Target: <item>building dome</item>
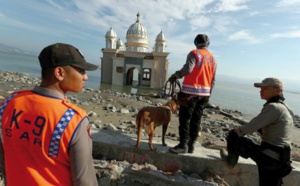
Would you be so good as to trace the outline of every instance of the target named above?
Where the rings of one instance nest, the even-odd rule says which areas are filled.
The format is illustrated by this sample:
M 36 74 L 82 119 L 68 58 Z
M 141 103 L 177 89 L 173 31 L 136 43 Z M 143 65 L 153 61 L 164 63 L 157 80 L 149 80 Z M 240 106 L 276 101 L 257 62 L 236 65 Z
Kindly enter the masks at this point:
M 162 31 L 157 35 L 155 42 L 155 44 L 153 50 L 153 51 L 158 52 L 165 52 L 167 46 L 166 39 Z
M 131 37 L 131 36 L 143 38 L 148 38 L 147 35 L 147 31 L 145 27 L 144 27 L 142 23 L 141 24 L 139 18 L 140 16 L 138 12 L 137 17 L 137 21 L 129 27 L 128 31 L 127 32 L 126 37 Z
M 147 31 L 146 29 L 140 21 L 140 15 L 138 12 L 137 17 L 137 21 L 129 27 L 129 28 L 126 35 L 127 42 L 126 43 L 126 49 L 127 51 L 142 52 L 147 52 L 148 46 L 148 40 Z
M 156 40 L 156 41 L 160 42 L 158 41 L 166 41 L 165 37 L 162 31 L 157 35 Z
M 117 35 L 113 28 L 111 26 L 110 30 L 107 31 L 105 37 L 107 38 L 108 37 L 113 38 L 117 38 Z
M 107 31 L 105 36 L 106 42 L 106 48 L 115 49 L 116 49 L 116 43 L 117 35 L 113 28 L 111 26 L 110 30 Z
M 123 50 L 123 43 L 121 39 L 119 38 L 117 41 L 117 49 L 122 50 Z
M 119 38 L 117 41 L 117 46 L 123 46 L 123 43 L 121 39 Z

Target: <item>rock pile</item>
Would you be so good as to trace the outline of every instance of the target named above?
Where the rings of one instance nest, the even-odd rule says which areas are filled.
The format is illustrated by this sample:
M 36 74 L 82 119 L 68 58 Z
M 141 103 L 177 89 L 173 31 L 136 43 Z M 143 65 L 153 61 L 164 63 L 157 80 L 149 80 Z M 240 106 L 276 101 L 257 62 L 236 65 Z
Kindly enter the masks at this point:
M 160 106 L 164 100 L 154 99 L 148 99 L 144 96 L 115 92 L 111 90 L 94 90 L 86 87 L 81 94 L 71 94 L 67 96 L 73 103 L 77 104 L 86 109 L 88 114 L 91 119 L 91 126 L 98 129 L 120 131 L 124 133 L 136 134 L 135 121 L 135 117 L 139 109 L 145 105 Z M 153 179 L 159 180 L 155 185 L 174 185 L 174 181 L 169 183 L 169 180 L 175 179 L 165 173 L 161 172 L 151 165 L 142 165 L 130 164 L 127 162 L 118 162 L 114 160 L 104 160 L 95 160 L 95 169 L 99 178 L 100 183 L 104 185 L 145 185 L 149 184 L 146 178 L 150 176 Z M 208 148 L 219 148 L 225 145 L 225 140 L 227 132 L 234 127 L 240 125 L 247 123 L 242 114 L 238 111 L 222 109 L 214 105 L 210 105 L 205 110 L 201 125 L 203 133 L 212 137 L 203 142 L 202 145 Z M 0 72 L 0 99 L 4 99 L 8 94 L 16 90 L 31 88 L 40 83 L 40 79 L 32 77 L 26 74 L 11 72 Z M 201 182 L 191 181 L 191 183 L 184 182 L 184 184 L 178 181 L 178 185 L 188 185 L 194 182 L 194 185 L 227 185 L 224 181 L 216 175 L 207 172 L 208 177 L 200 180 L 209 180 L 209 182 Z M 120 115 L 123 119 L 112 122 L 103 122 L 104 118 L 111 114 Z M 179 172 L 176 176 L 177 179 L 184 177 L 193 180 L 199 180 L 198 175 L 185 175 Z M 178 138 L 177 132 L 169 132 L 166 136 L 170 139 L 177 140 Z M 252 134 L 247 136 L 260 144 L 260 137 L 256 134 Z M 297 114 L 295 117 L 295 127 L 300 128 L 300 118 Z M 219 115 L 224 116 L 217 119 L 213 115 Z M 143 177 L 144 183 L 136 178 Z M 134 101 L 134 104 L 128 104 L 127 101 Z M 299 148 L 300 145 L 294 144 L 294 147 Z M 293 160 L 297 160 L 299 156 L 295 156 Z

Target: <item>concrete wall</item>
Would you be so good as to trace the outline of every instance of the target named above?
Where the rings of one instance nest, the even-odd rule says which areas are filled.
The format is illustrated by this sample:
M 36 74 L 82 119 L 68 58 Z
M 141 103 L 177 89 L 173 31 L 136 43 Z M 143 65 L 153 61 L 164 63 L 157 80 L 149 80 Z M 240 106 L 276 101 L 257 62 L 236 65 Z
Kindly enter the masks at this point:
M 112 73 L 113 63 L 113 59 L 116 55 L 117 50 L 115 49 L 108 49 L 104 48 L 103 50 L 102 48 L 103 56 L 101 59 L 101 83 L 105 83 L 110 84 L 112 83 Z
M 154 65 L 155 70 L 154 79 L 154 87 L 157 88 L 162 88 L 167 80 L 168 68 L 168 63 L 167 59 L 166 59 L 169 53 L 158 53 L 154 52 L 153 55 L 154 55 L 155 67 Z
M 121 161 L 125 160 L 131 163 L 139 163 L 137 164 L 149 163 L 154 165 L 161 171 L 175 173 L 180 170 L 184 173 L 187 174 L 195 173 L 201 176 L 205 170 L 209 170 L 215 173 L 225 180 L 230 186 L 253 186 L 258 185 L 258 177 L 257 168 L 253 160 L 240 158 L 237 166 L 233 169 L 228 169 L 220 158 L 219 151 L 211 149 L 205 148 L 199 144 L 196 144 L 195 152 L 191 154 L 178 155 L 167 152 L 169 148 L 176 145 L 176 141 L 165 140 L 169 147 L 161 146 L 161 139 L 156 137 L 153 140 L 153 144 L 157 151 L 150 151 L 148 145 L 148 138 L 143 136 L 140 149 L 135 148 L 136 140 L 136 135 L 104 130 L 100 130 L 99 132 L 93 135 L 93 139 L 94 143 L 93 148 L 93 156 L 97 159 L 104 157 L 109 160 L 116 160 Z M 284 185 L 289 186 L 297 186 L 300 182 L 300 162 L 293 162 L 294 171 L 284 179 Z
M 121 85 L 122 87 L 123 83 L 123 74 L 125 69 L 124 68 L 124 58 L 114 58 L 113 61 L 112 69 L 112 73 L 110 74 L 108 74 L 108 76 L 112 76 L 112 84 L 115 85 Z M 123 68 L 123 72 L 117 72 L 117 67 L 119 67 Z

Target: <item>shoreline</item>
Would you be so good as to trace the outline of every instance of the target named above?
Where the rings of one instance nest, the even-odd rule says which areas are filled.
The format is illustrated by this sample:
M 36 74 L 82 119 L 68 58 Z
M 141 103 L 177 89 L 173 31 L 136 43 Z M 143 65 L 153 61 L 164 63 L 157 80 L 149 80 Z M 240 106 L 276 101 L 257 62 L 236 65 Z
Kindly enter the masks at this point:
M 136 133 L 135 122 L 135 116 L 140 109 L 145 106 L 159 106 L 166 103 L 168 99 L 156 98 L 151 95 L 140 95 L 128 94 L 121 92 L 113 91 L 109 89 L 105 90 L 94 90 L 90 88 L 85 88 L 81 93 L 69 93 L 65 96 L 72 102 L 85 110 L 89 116 L 91 126 L 95 128 L 102 129 L 112 128 L 112 130 L 116 130 L 128 133 Z M 199 138 L 197 141 L 208 148 L 220 148 L 225 146 L 227 132 L 234 127 L 247 123 L 247 121 L 242 113 L 236 110 L 223 109 L 215 105 L 210 105 L 205 109 L 201 124 L 201 132 L 199 132 Z M 34 77 L 30 77 L 27 73 L 6 72 L 0 72 L 0 102 L 7 97 L 10 93 L 17 90 L 32 89 L 35 85 L 39 85 L 41 79 Z M 178 117 L 173 113 L 166 137 L 177 142 L 178 139 L 178 128 L 179 124 Z M 297 138 L 300 134 L 300 117 L 296 115 L 295 119 L 296 119 L 293 141 L 294 153 L 300 153 L 300 139 Z M 255 133 L 250 135 L 253 140 L 259 143 L 261 138 Z M 161 127 L 157 127 L 155 131 L 155 136 L 161 136 Z
M 28 89 L 32 89 L 34 86 L 39 85 L 41 81 L 39 77 L 31 76 L 30 73 L 22 73 L 18 72 L 2 71 L 0 69 L 0 96 L 4 96 L 4 97 L 13 91 L 20 90 Z M 147 97 L 145 98 L 152 100 L 157 100 L 154 102 L 166 102 L 168 98 L 163 98 L 162 91 L 163 90 L 154 90 L 155 93 L 151 92 L 147 94 L 143 92 L 131 94 L 131 95 Z M 84 94 L 87 92 L 94 91 L 94 89 L 89 87 L 85 87 L 81 92 L 77 93 L 68 92 L 65 96 L 70 96 L 75 95 L 84 97 Z M 225 111 L 231 113 L 233 112 L 238 114 L 243 117 L 248 118 L 250 117 L 250 114 L 244 114 L 239 111 L 235 109 L 221 108 Z M 100 91 L 104 91 L 119 92 L 114 90 L 108 89 L 98 90 Z M 211 108 L 212 107 L 221 107 L 218 105 L 209 103 Z M 130 95 L 128 94 L 126 90 L 126 93 L 122 92 L 121 93 Z
M 39 77 L 36 77 L 32 76 L 28 73 L 13 72 L 7 71 L 1 71 L 0 69 L 0 96 L 4 96 L 4 97 L 13 91 L 27 89 L 31 89 L 35 86 L 40 84 L 41 81 Z M 162 91 L 158 90 L 155 90 L 156 94 L 152 92 L 149 93 L 151 94 L 142 93 L 144 92 L 140 93 L 131 94 L 132 95 L 145 97 L 148 99 L 152 100 L 156 100 L 156 102 L 160 102 L 167 101 L 167 98 L 163 98 Z M 235 109 L 221 108 L 220 107 L 220 106 L 215 104 L 211 104 L 209 101 L 210 107 L 218 107 L 222 110 L 225 111 L 224 115 L 228 114 L 229 113 L 238 113 L 239 117 L 243 117 L 244 119 L 249 120 L 249 118 L 252 118 L 251 114 L 245 114 Z M 84 97 L 84 93 L 94 91 L 94 89 L 93 88 L 85 87 L 81 92 L 77 93 L 67 92 L 66 96 L 72 95 L 76 95 Z M 106 89 L 97 91 L 110 91 L 111 93 L 115 92 L 119 92 L 109 89 Z M 300 116 L 296 114 L 295 114 L 297 121 Z M 121 92 L 122 94 L 126 94 L 131 95 L 127 93 Z M 233 116 L 229 116 L 234 118 L 235 119 L 239 120 Z M 300 126 L 300 123 L 296 123 L 299 124 Z

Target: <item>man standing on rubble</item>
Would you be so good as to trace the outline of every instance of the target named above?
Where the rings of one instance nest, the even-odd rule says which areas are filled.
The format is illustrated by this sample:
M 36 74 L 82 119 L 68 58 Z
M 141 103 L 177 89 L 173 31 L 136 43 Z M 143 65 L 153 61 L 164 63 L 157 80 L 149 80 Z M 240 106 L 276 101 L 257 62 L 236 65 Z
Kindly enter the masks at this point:
M 199 34 L 195 37 L 194 42 L 196 49 L 192 50 L 188 55 L 185 63 L 181 70 L 175 72 L 169 79 L 170 83 L 174 83 L 178 79 L 184 77 L 181 91 L 178 95 L 178 104 L 180 105 L 179 114 L 179 144 L 174 147 L 168 150 L 172 153 L 178 154 L 187 152 L 192 154 L 194 151 L 194 145 L 197 140 L 204 108 L 208 104 L 209 100 L 214 84 L 217 65 L 216 61 L 214 57 L 207 48 L 210 44 L 210 40 L 206 34 Z

